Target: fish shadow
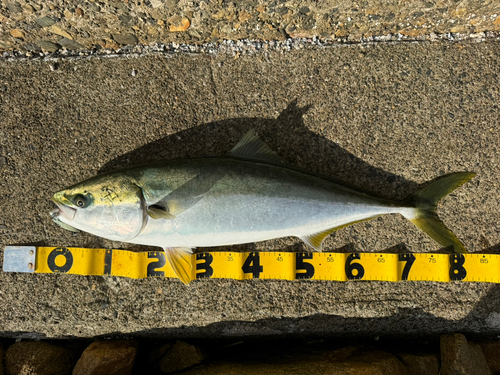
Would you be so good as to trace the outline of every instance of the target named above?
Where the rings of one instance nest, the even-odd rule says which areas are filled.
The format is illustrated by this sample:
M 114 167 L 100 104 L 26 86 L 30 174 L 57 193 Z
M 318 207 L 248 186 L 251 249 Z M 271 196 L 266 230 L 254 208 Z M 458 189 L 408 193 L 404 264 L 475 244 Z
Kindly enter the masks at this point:
M 287 164 L 301 168 L 315 174 L 327 176 L 343 181 L 346 185 L 359 188 L 374 195 L 390 199 L 400 200 L 418 189 L 418 184 L 403 177 L 372 166 L 359 157 L 347 151 L 331 140 L 308 129 L 304 122 L 304 115 L 312 106 L 298 107 L 296 98 L 275 119 L 257 118 L 235 118 L 212 122 L 200 125 L 169 135 L 110 160 L 98 172 L 103 173 L 123 168 L 170 159 L 225 155 L 249 129 L 255 129 L 257 133 Z
M 261 118 L 235 118 L 206 123 L 168 135 L 115 158 L 106 163 L 98 172 L 103 173 L 134 166 L 172 159 L 226 155 L 245 133 L 251 129 L 255 129 L 257 133 L 282 159 L 286 164 L 323 177 L 330 178 L 349 187 L 363 191 L 371 195 L 392 200 L 402 200 L 429 183 L 418 184 L 403 177 L 370 165 L 360 157 L 344 149 L 332 140 L 310 130 L 304 122 L 304 116 L 311 107 L 310 105 L 299 107 L 295 98 L 275 119 Z M 254 244 L 233 245 L 230 251 L 258 251 Z M 406 245 L 401 243 L 381 252 L 408 253 Z M 291 246 L 283 251 L 306 252 L 311 250 L 303 244 Z M 354 244 L 349 244 L 333 251 L 351 253 L 357 252 Z M 205 251 L 227 251 L 229 247 L 213 247 Z M 441 248 L 438 253 L 451 253 L 450 249 Z

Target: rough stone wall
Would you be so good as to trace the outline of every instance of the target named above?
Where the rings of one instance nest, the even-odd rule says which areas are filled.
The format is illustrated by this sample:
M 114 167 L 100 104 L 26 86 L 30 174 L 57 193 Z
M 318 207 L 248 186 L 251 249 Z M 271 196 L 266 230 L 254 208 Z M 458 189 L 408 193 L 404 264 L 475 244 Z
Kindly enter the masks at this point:
M 472 0 L 468 1 L 440 0 L 419 1 L 377 0 L 351 1 L 325 0 L 286 1 L 280 0 L 242 0 L 226 1 L 204 0 L 200 1 L 178 0 L 83 1 L 61 0 L 51 1 L 3 0 L 0 6 L 0 50 L 14 50 L 35 53 L 41 51 L 53 52 L 62 48 L 73 50 L 100 48 L 118 49 L 124 45 L 160 43 L 183 43 L 196 44 L 229 40 L 249 39 L 282 40 L 289 37 L 317 38 L 347 42 L 356 42 L 363 38 L 382 37 L 386 40 L 395 40 L 401 37 L 420 38 L 446 33 L 472 34 L 500 30 L 500 3 L 493 1 Z

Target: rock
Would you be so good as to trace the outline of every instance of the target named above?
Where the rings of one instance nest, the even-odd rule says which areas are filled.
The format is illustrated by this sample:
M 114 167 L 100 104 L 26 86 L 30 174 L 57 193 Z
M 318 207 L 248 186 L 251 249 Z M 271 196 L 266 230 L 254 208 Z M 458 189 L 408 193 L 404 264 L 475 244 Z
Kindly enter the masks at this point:
M 441 375 L 490 375 L 491 373 L 482 350 L 479 345 L 472 343 L 468 343 L 464 335 L 460 334 L 450 334 L 441 336 L 440 342 L 441 352 Z
M 316 347 L 317 350 L 305 350 L 300 353 L 294 352 L 288 354 L 284 352 L 267 353 L 258 351 L 263 355 L 251 352 L 248 356 L 243 355 L 234 359 L 229 355 L 224 359 L 211 361 L 190 370 L 185 370 L 182 374 L 191 375 L 233 374 L 248 375 L 260 374 L 273 375 L 291 374 L 312 375 L 320 374 L 339 375 L 408 375 L 406 368 L 397 358 L 389 353 L 378 350 L 360 350 L 355 347 L 349 347 L 333 351 L 324 351 Z
M 402 362 L 406 367 L 409 375 L 439 375 L 440 366 L 438 356 L 434 354 L 413 354 L 406 353 L 398 355 Z
M 179 1 L 180 0 L 166 0 L 166 4 L 169 9 L 171 9 L 175 8 L 175 7 Z
M 172 16 L 168 21 L 169 25 L 170 23 L 169 30 L 172 32 L 180 32 L 184 31 L 188 29 L 190 25 L 190 23 L 189 19 L 178 16 Z
M 0 49 L 2 49 L 6 50 L 12 48 L 12 44 L 10 42 L 6 41 L 0 40 Z
M 59 40 L 59 44 L 66 48 L 70 50 L 77 50 L 84 49 L 85 47 L 77 42 L 73 40 L 67 38 L 63 38 Z
M 304 14 L 308 14 L 310 11 L 310 9 L 306 6 L 304 6 L 299 9 L 299 13 Z
M 118 17 L 118 18 L 121 22 L 124 25 L 128 25 L 128 24 L 132 25 L 136 23 L 134 18 L 131 15 L 127 14 L 123 14 Z
M 177 341 L 160 361 L 159 364 L 160 370 L 163 372 L 168 373 L 185 369 L 200 363 L 204 360 L 205 357 L 199 348 L 193 345 L 188 344 L 184 342 Z
M 18 2 L 9 2 L 8 4 L 7 2 L 7 7 L 10 12 L 15 13 L 20 13 L 22 12 L 22 8 L 20 3 Z
M 28 12 L 31 13 L 33 13 L 35 10 L 33 6 L 29 4 L 25 4 L 21 6 L 23 7 L 22 8 Z
M 131 374 L 134 363 L 137 350 L 137 341 L 133 340 L 119 340 L 115 341 L 96 341 L 89 345 L 82 354 L 73 371 L 73 375 L 127 375 Z
M 35 43 L 44 51 L 51 52 L 56 52 L 60 47 L 61 46 L 57 44 L 49 41 L 40 41 L 40 40 Z
M 45 17 L 38 18 L 35 22 L 39 25 L 43 27 L 46 27 L 51 26 L 56 23 L 52 18 L 45 16 Z
M 33 342 L 22 341 L 14 344 L 7 349 L 5 356 L 5 368 L 7 373 L 11 375 L 65 375 L 70 373 L 76 361 L 74 353 L 70 350 L 64 347 L 57 346 L 43 341 Z
M 50 27 L 50 31 L 55 34 L 71 40 L 73 39 L 71 35 L 59 27 L 55 25 L 53 25 Z
M 329 359 L 333 361 L 331 368 L 331 374 L 345 374 L 368 375 L 410 375 L 405 367 L 396 357 L 389 353 L 379 350 L 353 350 L 349 348 L 345 348 L 330 354 Z
M 483 351 L 486 361 L 489 367 L 493 374 L 500 373 L 500 341 L 495 342 L 488 342 L 478 343 Z
M 26 51 L 35 52 L 41 52 L 41 48 L 35 44 L 33 43 L 28 43 L 23 46 L 23 47 Z
M 137 44 L 138 42 L 138 40 L 136 36 L 132 34 L 113 34 L 113 38 L 117 43 L 125 45 L 132 44 Z
M 3 346 L 4 345 L 0 344 L 0 375 L 4 375 L 4 353 Z M 5 225 L 4 226 L 5 228 Z
M 16 38 L 22 38 L 20 39 L 24 38 L 24 34 L 21 30 L 17 29 L 11 29 L 10 32 L 11 35 Z

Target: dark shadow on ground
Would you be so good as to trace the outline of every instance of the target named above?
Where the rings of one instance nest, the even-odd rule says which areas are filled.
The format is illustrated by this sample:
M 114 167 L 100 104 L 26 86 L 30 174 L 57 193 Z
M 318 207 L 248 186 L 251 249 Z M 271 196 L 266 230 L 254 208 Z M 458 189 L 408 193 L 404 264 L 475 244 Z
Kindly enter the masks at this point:
M 305 126 L 303 117 L 310 107 L 298 107 L 296 99 L 275 119 L 253 118 L 238 118 L 219 121 L 196 126 L 162 138 L 118 157 L 105 164 L 101 169 L 101 173 L 132 166 L 170 159 L 225 155 L 249 129 L 255 129 L 258 135 L 288 164 L 302 168 L 313 173 L 329 176 L 343 181 L 348 185 L 360 188 L 382 197 L 393 199 L 401 199 L 418 188 L 417 184 L 392 173 L 373 167 L 358 157 L 345 150 L 331 140 L 311 131 Z M 199 147 L 199 142 L 203 142 L 203 147 Z M 222 141 L 230 139 L 230 143 Z
M 328 139 L 309 130 L 305 125 L 303 117 L 311 106 L 298 107 L 295 99 L 276 119 L 250 118 L 240 118 L 218 121 L 196 126 L 162 138 L 118 157 L 105 164 L 99 172 L 103 173 L 123 168 L 171 159 L 225 155 L 249 129 L 255 129 L 260 137 L 288 164 L 322 176 L 341 182 L 345 185 L 362 190 L 383 198 L 400 200 L 418 190 L 421 186 L 400 176 L 372 166 Z M 385 252 L 407 252 L 404 244 L 397 244 Z M 231 247 L 233 251 L 252 251 L 252 244 Z M 354 252 L 354 247 L 350 245 L 338 250 L 342 252 Z M 311 250 L 294 246 L 290 251 L 307 251 Z M 204 142 L 204 148 L 193 143 Z M 212 248 L 205 251 L 222 250 L 222 248 Z M 448 249 L 442 249 L 438 252 L 449 253 Z M 223 140 L 232 140 L 229 144 Z

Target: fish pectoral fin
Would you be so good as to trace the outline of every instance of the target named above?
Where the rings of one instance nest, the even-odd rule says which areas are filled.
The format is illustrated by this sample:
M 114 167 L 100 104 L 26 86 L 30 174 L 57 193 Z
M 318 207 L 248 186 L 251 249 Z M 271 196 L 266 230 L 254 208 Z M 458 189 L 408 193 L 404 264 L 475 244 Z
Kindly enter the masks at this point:
M 153 219 L 166 219 L 171 220 L 176 218 L 174 214 L 173 216 L 167 209 L 162 207 L 158 205 L 152 205 L 147 208 L 147 215 Z
M 166 218 L 171 219 L 192 207 L 205 197 L 205 196 L 221 177 L 216 174 L 207 174 L 198 175 L 188 181 L 170 193 L 155 204 L 148 207 L 148 215 L 151 208 L 154 211 L 163 211 L 164 213 L 159 212 L 151 213 L 159 218 Z M 149 215 L 153 218 L 157 217 Z
M 192 271 L 192 260 L 191 262 L 192 249 L 187 247 L 167 247 L 163 249 L 169 262 L 177 276 L 183 283 L 187 285 L 193 280 Z
M 240 158 L 256 160 L 270 163 L 275 164 L 282 164 L 280 157 L 265 144 L 257 135 L 254 129 L 250 129 L 242 138 L 232 149 L 229 154 L 231 156 Z

